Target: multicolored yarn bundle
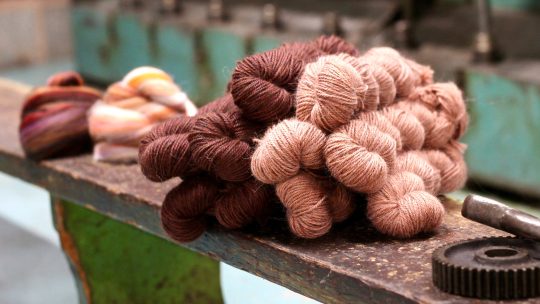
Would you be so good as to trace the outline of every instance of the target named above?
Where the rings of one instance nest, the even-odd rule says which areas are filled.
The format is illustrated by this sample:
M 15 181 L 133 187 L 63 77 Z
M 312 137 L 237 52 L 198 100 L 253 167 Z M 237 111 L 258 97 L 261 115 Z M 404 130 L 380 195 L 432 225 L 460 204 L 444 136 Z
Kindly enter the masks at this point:
M 182 114 L 189 116 L 196 115 L 197 109 L 184 92 L 173 81 L 172 77 L 160 69 L 149 67 L 140 67 L 131 71 L 119 82 L 112 84 L 107 90 L 102 100 L 97 101 L 90 110 L 88 116 L 90 135 L 96 143 L 94 147 L 94 159 L 99 161 L 122 162 L 137 161 L 138 146 L 141 139 L 150 131 L 152 127 L 159 123 Z
M 298 175 L 311 177 L 303 172 L 326 171 L 342 185 L 351 191 L 367 194 L 367 215 L 378 231 L 396 237 L 410 237 L 422 232 L 431 231 L 441 223 L 445 210 L 435 195 L 458 189 L 466 181 L 466 168 L 463 158 L 464 146 L 457 141 L 466 130 L 468 118 L 460 90 L 452 83 L 432 83 L 433 71 L 403 57 L 395 50 L 388 48 L 374 48 L 359 57 L 342 54 L 319 57 L 317 61 L 306 66 L 296 92 L 296 118 L 283 121 L 268 130 L 254 152 L 251 165 L 254 176 L 262 182 L 275 185 L 279 197 L 289 213 L 289 224 L 295 234 L 309 238 L 319 237 L 329 230 L 336 201 L 326 202 L 316 196 L 321 190 L 308 190 L 296 180 Z M 280 190 L 285 182 L 294 184 L 286 189 L 290 194 L 292 186 L 303 194 L 293 197 Z M 302 209 L 302 226 L 298 225 L 299 216 L 294 215 L 296 208 Z M 337 205 L 343 210 L 344 203 L 339 201 Z M 328 192 L 323 197 L 328 199 L 333 194 Z
M 255 147 L 255 142 L 271 124 L 294 115 L 296 85 L 305 65 L 321 55 L 344 52 L 356 55 L 358 50 L 338 37 L 322 37 L 312 42 L 285 44 L 279 48 L 245 58 L 238 63 L 233 73 L 228 92 L 222 97 L 200 109 L 199 114 L 193 118 L 172 120 L 156 127 L 142 142 L 139 155 L 142 171 L 149 179 L 160 182 L 177 176 L 184 180 L 167 195 L 162 207 L 162 226 L 173 239 L 182 242 L 194 240 L 204 232 L 209 215 L 215 217 L 220 224 L 227 228 L 236 229 L 254 222 L 263 222 L 277 204 L 273 188 L 253 178 L 250 169 L 250 159 Z
M 19 136 L 22 147 L 27 157 L 37 160 L 77 154 L 89 150 L 91 146 L 91 141 L 88 131 L 88 125 L 86 117 L 87 110 L 101 97 L 101 92 L 86 86 L 81 76 L 75 72 L 62 72 L 51 76 L 48 80 L 46 86 L 34 89 L 27 97 L 23 105 L 21 122 L 19 128 Z

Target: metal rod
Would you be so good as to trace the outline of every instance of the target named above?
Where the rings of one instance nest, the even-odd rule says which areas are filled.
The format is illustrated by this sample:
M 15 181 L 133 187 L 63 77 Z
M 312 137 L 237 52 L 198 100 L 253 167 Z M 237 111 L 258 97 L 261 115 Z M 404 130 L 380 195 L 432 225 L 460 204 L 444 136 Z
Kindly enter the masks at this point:
M 475 38 L 474 53 L 474 59 L 478 62 L 494 62 L 500 60 L 500 55 L 497 50 L 495 44 L 492 33 L 492 12 L 489 0 L 476 0 L 478 25 L 478 31 Z
M 540 241 L 540 219 L 527 213 L 507 206 L 497 201 L 477 195 L 468 195 L 465 199 L 462 209 L 462 215 L 467 218 L 472 220 L 515 235 L 537 241 Z

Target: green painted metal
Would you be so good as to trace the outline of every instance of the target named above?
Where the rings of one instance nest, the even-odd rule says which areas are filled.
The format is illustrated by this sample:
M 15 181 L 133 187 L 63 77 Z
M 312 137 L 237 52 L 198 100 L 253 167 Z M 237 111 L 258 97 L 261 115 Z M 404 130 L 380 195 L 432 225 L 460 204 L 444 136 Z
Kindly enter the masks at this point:
M 266 35 L 258 35 L 253 38 L 253 42 L 252 53 L 257 53 L 262 52 L 278 47 L 282 42 L 280 39 L 274 36 Z
M 131 70 L 137 67 L 150 64 L 150 49 L 149 28 L 148 23 L 143 22 L 139 16 L 133 13 L 118 13 L 115 19 L 111 33 L 111 41 L 110 45 L 111 59 L 109 62 L 111 77 L 114 76 L 114 80 L 118 81 L 120 79 Z
M 154 30 L 150 32 L 156 34 L 149 37 L 153 37 L 150 43 L 152 57 L 150 64 L 161 68 L 171 74 L 175 80 L 190 97 L 191 99 L 196 101 L 200 100 L 199 83 L 199 74 L 197 64 L 195 35 L 191 32 L 183 30 L 176 26 L 159 24 L 154 26 Z
M 75 49 L 75 61 L 78 69 L 84 76 L 102 83 L 111 83 L 120 79 L 133 68 L 150 63 L 150 46 L 148 28 L 137 15 L 130 13 L 107 12 L 89 7 L 83 6 L 73 8 L 72 14 L 73 34 Z
M 540 1 L 536 0 L 491 0 L 491 3 L 493 7 L 498 8 L 510 9 L 519 10 L 539 10 L 540 8 Z
M 59 204 L 62 210 L 61 217 L 56 213 L 55 222 L 62 221 L 61 225 L 64 231 L 60 231 L 60 236 L 68 234 L 73 241 L 80 265 L 90 291 L 90 303 L 222 303 L 219 275 L 219 266 L 218 262 L 126 224 L 117 221 L 93 211 L 67 201 L 53 200 L 53 204 Z M 74 252 L 67 252 L 68 257 Z
M 469 71 L 466 74 L 466 89 L 469 101 L 468 105 L 471 118 L 471 123 L 465 140 L 468 144 L 467 159 L 470 176 L 477 179 L 499 187 L 534 195 L 540 195 L 540 162 L 537 157 L 540 150 L 540 138 L 538 131 L 540 127 L 540 87 L 530 84 L 520 83 L 495 74 Z
M 73 32 L 75 48 L 75 61 L 78 69 L 85 77 L 103 84 L 120 80 L 131 69 L 144 65 L 153 65 L 159 67 L 172 74 L 175 79 L 197 104 L 202 105 L 222 95 L 230 78 L 237 61 L 247 55 L 247 38 L 219 28 L 207 28 L 199 31 L 184 29 L 178 24 L 153 20 L 147 15 L 139 15 L 133 12 L 108 12 L 87 6 L 76 6 L 72 11 Z M 253 46 L 255 51 L 267 50 L 279 44 L 277 39 L 271 37 L 255 38 Z
M 86 76 L 95 79 L 101 79 L 109 74 L 108 60 L 102 58 L 108 58 L 109 33 L 107 24 L 108 17 L 99 11 L 88 7 L 81 6 L 72 8 L 72 23 L 74 46 L 74 55 L 77 69 Z
M 241 59 L 247 55 L 247 51 L 245 39 L 233 33 L 215 28 L 202 29 L 201 37 L 202 51 L 204 55 L 203 69 L 206 69 L 206 75 L 211 78 L 207 82 L 208 87 L 203 89 L 202 95 L 203 100 L 210 101 L 222 95 L 225 91 L 228 83 L 237 61 Z
M 498 9 L 526 10 L 536 10 L 540 9 L 540 1 L 536 0 L 490 0 L 492 7 Z M 454 5 L 470 5 L 472 1 L 468 0 L 444 0 L 439 2 Z

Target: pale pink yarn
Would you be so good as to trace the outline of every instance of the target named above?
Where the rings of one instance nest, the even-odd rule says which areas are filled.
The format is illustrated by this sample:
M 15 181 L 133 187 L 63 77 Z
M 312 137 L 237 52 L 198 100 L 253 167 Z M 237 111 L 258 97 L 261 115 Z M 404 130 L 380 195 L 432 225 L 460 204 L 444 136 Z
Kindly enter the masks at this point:
M 352 194 L 341 185 L 325 181 L 308 172 L 302 171 L 293 177 L 283 182 L 276 185 L 276 194 L 287 210 L 287 219 L 292 232 L 300 237 L 307 238 L 317 238 L 327 233 L 330 229 L 333 222 L 339 222 L 345 220 L 354 210 L 354 206 L 352 202 Z
M 418 81 L 417 76 L 409 65 L 401 55 L 396 50 L 386 47 L 377 47 L 371 49 L 363 55 L 363 59 L 373 64 L 383 67 L 393 78 L 396 86 L 396 92 L 397 96 L 404 97 L 408 96 L 413 90 Z
M 433 84 L 425 87 L 417 88 L 410 97 L 411 101 L 403 101 L 392 107 L 408 110 L 416 117 L 425 130 L 425 143 L 426 149 L 401 153 L 396 159 L 393 173 L 379 191 L 368 195 L 368 216 L 376 228 L 380 231 L 395 237 L 409 237 L 419 233 L 432 230 L 439 225 L 443 218 L 444 210 L 434 195 L 457 190 L 464 185 L 467 175 L 466 165 L 463 156 L 466 147 L 457 141 L 463 134 L 467 128 L 468 120 L 460 90 L 453 84 Z M 414 209 L 410 207 L 412 197 L 416 197 L 416 205 Z M 400 204 L 390 204 L 392 199 Z
M 399 131 L 393 127 L 389 121 L 380 112 L 368 112 L 361 118 L 353 120 L 328 136 L 324 152 L 328 169 L 334 178 L 353 190 L 362 193 L 370 193 L 379 190 L 391 171 L 401 142 Z
M 287 119 L 271 127 L 259 141 L 251 160 L 251 171 L 256 178 L 265 183 L 275 185 L 277 195 L 287 210 L 287 218 L 291 231 L 298 236 L 305 238 L 315 238 L 323 235 L 328 232 L 334 222 L 345 220 L 354 210 L 352 195 L 341 185 L 337 184 L 328 177 L 316 175 L 316 172 L 324 168 L 323 148 L 326 142 L 326 135 L 319 129 L 312 124 L 294 119 Z
M 404 57 L 391 48 L 372 48 L 359 58 L 344 54 L 324 56 L 306 66 L 298 84 L 296 95 L 296 118 L 285 120 L 270 128 L 259 141 L 251 162 L 252 173 L 258 180 L 276 186 L 277 195 L 287 210 L 287 218 L 292 231 L 300 237 L 311 238 L 325 234 L 334 222 L 346 219 L 354 209 L 350 190 L 365 194 L 368 202 L 367 214 L 376 229 L 391 236 L 403 238 L 434 230 L 443 221 L 444 209 L 436 196 L 462 187 L 466 180 L 467 172 L 463 154 L 466 147 L 457 141 L 466 130 L 468 122 L 465 104 L 461 92 L 453 83 L 433 83 L 433 70 Z M 325 176 L 325 169 L 332 177 Z
M 432 148 L 440 148 L 444 146 L 452 139 L 459 139 L 465 132 L 468 126 L 468 116 L 466 110 L 465 103 L 462 96 L 461 90 L 453 83 L 437 83 L 426 86 L 417 88 L 409 97 L 410 100 L 417 102 L 423 105 L 435 115 L 435 120 L 434 127 L 430 132 L 432 138 L 427 139 L 428 146 Z
M 438 194 L 446 193 L 458 190 L 463 187 L 467 179 L 467 167 L 464 158 L 465 145 L 456 141 L 452 141 L 441 150 L 423 150 L 424 157 L 429 161 L 432 166 L 438 170 L 441 178 L 441 185 Z
M 402 149 L 407 150 L 418 150 L 424 145 L 425 135 L 425 131 L 423 126 L 419 120 L 413 114 L 392 105 L 382 110 L 382 113 L 399 132 Z
M 441 188 L 441 175 L 439 169 L 431 164 L 423 151 L 410 151 L 402 153 L 398 156 L 394 168 L 395 172 L 401 172 L 405 171 L 413 173 L 420 177 L 424 183 L 425 190 L 431 194 L 436 195 L 438 194 Z
M 309 123 L 300 121 L 296 119 L 287 119 L 271 127 L 259 141 L 251 159 L 251 170 L 254 176 L 260 181 L 267 184 L 276 184 L 287 180 L 298 174 L 301 169 L 316 170 L 324 168 L 324 160 L 322 151 L 326 142 L 326 137 L 323 132 Z
M 324 131 L 329 132 L 346 123 L 352 119 L 357 109 L 370 108 L 373 110 L 377 108 L 377 100 L 367 98 L 368 86 L 352 65 L 341 57 L 334 55 L 320 57 L 317 61 L 307 65 L 298 84 L 296 96 L 297 100 L 296 117 L 301 120 L 310 122 Z
M 442 205 L 436 197 L 426 191 L 424 182 L 420 176 L 408 171 L 403 171 L 389 176 L 388 180 L 378 192 L 368 195 L 367 215 L 376 229 L 383 233 L 394 237 L 403 238 L 411 237 L 419 233 L 430 231 L 439 226 L 442 221 L 444 213 L 444 209 Z

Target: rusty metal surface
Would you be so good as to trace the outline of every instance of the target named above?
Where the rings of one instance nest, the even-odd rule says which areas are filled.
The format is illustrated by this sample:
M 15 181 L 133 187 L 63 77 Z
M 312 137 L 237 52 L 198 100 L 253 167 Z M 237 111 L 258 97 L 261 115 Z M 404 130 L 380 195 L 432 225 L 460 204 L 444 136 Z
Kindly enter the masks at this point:
M 91 292 L 86 273 L 83 267 L 82 267 L 78 250 L 73 238 L 66 229 L 64 222 L 64 208 L 60 199 L 51 198 L 51 205 L 55 227 L 58 233 L 62 248 L 71 266 L 72 272 L 76 279 L 76 284 L 79 291 L 79 302 L 86 304 L 92 302 Z
M 431 252 L 442 244 L 474 237 L 504 235 L 500 231 L 467 220 L 459 215 L 459 204 L 443 198 L 448 213 L 443 224 L 434 234 L 403 241 L 387 239 L 379 234 L 363 220 L 361 214 L 344 224 L 336 227 L 328 236 L 315 240 L 301 240 L 288 233 L 285 222 L 275 220 L 258 229 L 249 231 L 225 231 L 214 224 L 200 239 L 184 246 L 284 286 L 305 295 L 326 303 L 347 303 L 351 302 L 386 303 L 432 302 L 461 303 L 467 299 L 439 292 L 431 283 Z M 160 226 L 158 214 L 161 201 L 174 182 L 166 184 L 154 184 L 144 179 L 137 166 L 115 166 L 94 163 L 89 155 L 36 163 L 23 158 L 16 132 L 22 95 L 29 89 L 0 81 L 0 116 L 3 126 L 0 130 L 0 170 L 48 189 L 52 194 L 82 204 L 92 202 L 87 208 L 120 220 L 161 237 L 166 238 Z

